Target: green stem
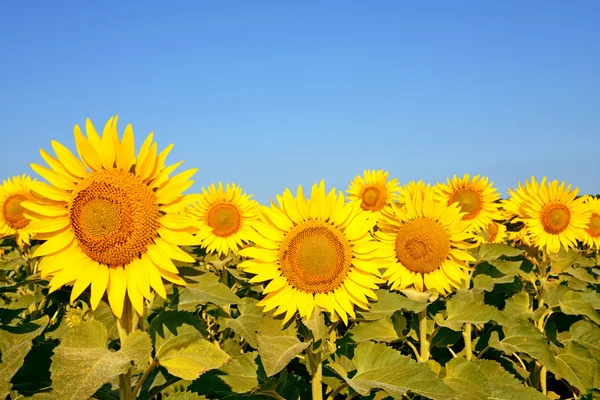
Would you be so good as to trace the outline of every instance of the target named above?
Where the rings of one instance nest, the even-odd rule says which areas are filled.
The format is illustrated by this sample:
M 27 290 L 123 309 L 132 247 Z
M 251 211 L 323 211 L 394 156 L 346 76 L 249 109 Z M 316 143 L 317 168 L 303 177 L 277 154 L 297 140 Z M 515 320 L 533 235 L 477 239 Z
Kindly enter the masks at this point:
M 323 400 L 322 369 L 322 363 L 319 359 L 316 368 L 316 370 L 312 378 L 311 384 L 312 388 L 312 400 Z M 320 355 L 317 356 L 320 358 Z
M 420 348 L 420 362 L 427 362 L 429 358 L 430 345 L 427 334 L 427 310 L 423 309 L 419 314 Z
M 335 400 L 335 397 L 343 390 L 348 387 L 348 384 L 345 382 L 339 386 L 334 390 L 331 393 L 328 397 L 327 400 Z
M 466 359 L 470 361 L 473 357 L 472 346 L 471 336 L 472 330 L 472 326 L 470 323 L 466 323 L 464 326 L 463 332 L 463 336 L 465 344 L 465 355 Z
M 132 306 L 128 298 L 126 298 L 123 307 L 121 318 L 117 318 L 117 326 L 120 340 L 122 344 L 126 336 L 128 335 L 136 329 L 138 321 L 138 315 L 132 308 Z M 133 398 L 131 379 L 131 366 L 126 373 L 119 375 L 119 388 L 120 400 L 132 400 Z
M 132 393 L 132 398 L 135 399 L 141 389 L 144 382 L 147 378 L 152 370 L 159 365 L 157 360 L 155 361 L 145 370 L 142 376 L 138 381 Z

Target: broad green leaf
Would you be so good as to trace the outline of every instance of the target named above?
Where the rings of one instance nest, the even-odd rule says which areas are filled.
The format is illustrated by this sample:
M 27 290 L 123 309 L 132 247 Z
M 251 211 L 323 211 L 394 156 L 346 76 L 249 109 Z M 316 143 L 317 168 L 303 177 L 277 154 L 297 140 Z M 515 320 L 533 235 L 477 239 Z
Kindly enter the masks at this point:
M 322 311 L 320 308 L 316 307 L 311 316 L 310 320 L 303 319 L 302 323 L 311 331 L 314 341 L 316 341 L 328 338 L 329 332 L 327 327 L 325 324 L 324 316 Z
M 268 377 L 272 376 L 284 369 L 289 362 L 298 354 L 310 345 L 310 342 L 306 343 L 301 342 L 297 337 L 295 330 L 288 328 L 282 331 L 280 322 L 269 318 L 264 318 L 261 322 L 257 335 L 258 349 L 264 369 Z
M 0 353 L 1 357 L 0 370 L 0 398 L 5 399 L 12 388 L 10 382 L 12 378 L 23 364 L 25 358 L 32 346 L 32 341 L 41 334 L 48 324 L 49 318 L 45 316 L 34 321 L 28 322 L 18 327 L 6 327 L 0 330 Z
M 232 329 L 237 334 L 241 336 L 252 348 L 257 349 L 258 345 L 256 335 L 259 325 L 260 320 L 264 317 L 262 310 L 256 306 L 257 300 L 245 298 L 242 303 L 238 304 L 238 306 L 241 315 L 235 319 L 228 318 L 222 320 L 223 326 Z
M 491 261 L 496 260 L 502 256 L 511 257 L 520 256 L 523 252 L 523 250 L 517 249 L 511 246 L 505 244 L 491 243 L 485 243 L 481 244 L 474 255 L 477 261 Z
M 572 291 L 569 287 L 565 285 L 561 285 L 558 281 L 547 281 L 542 288 L 542 298 L 545 304 L 549 307 L 554 307 L 559 306 L 560 302 L 563 301 L 565 294 Z
M 579 257 L 579 253 L 575 250 L 568 251 L 561 249 L 560 253 L 549 254 L 549 258 L 550 262 L 551 270 L 554 274 L 559 274 L 565 270 L 568 267 L 572 266 Z
M 339 365 L 337 371 L 355 391 L 364 396 L 368 395 L 372 390 L 381 389 L 395 397 L 399 397 L 408 392 L 416 393 L 431 399 L 453 399 L 456 395 L 455 391 L 448 386 L 425 364 L 416 362 L 384 344 L 379 344 L 368 342 L 357 345 L 353 361 L 358 371 L 351 379 Z
M 166 397 L 166 400 L 205 400 L 206 398 L 205 396 L 201 396 L 196 393 L 190 392 L 176 392 Z
M 473 280 L 473 289 L 489 292 L 493 290 L 495 283 L 493 278 L 488 275 L 484 274 L 478 274 Z
M 399 337 L 390 318 L 389 317 L 385 317 L 376 321 L 364 322 L 360 322 L 347 332 L 347 334 L 353 341 L 358 343 L 372 340 L 380 342 L 390 342 L 399 339 Z
M 600 327 L 597 325 L 585 320 L 581 320 L 572 325 L 569 331 L 569 337 L 561 342 L 566 343 L 572 341 L 587 348 L 599 364 L 600 366 Z
M 511 318 L 516 319 L 526 319 L 532 316 L 532 312 L 530 309 L 530 298 L 528 292 L 521 291 L 506 300 L 505 307 L 503 313 Z
M 114 340 L 119 338 L 118 330 L 115 318 L 110 307 L 107 302 L 101 301 L 96 309 L 93 313 L 93 317 L 104 324 L 107 330 L 108 338 L 110 340 Z
M 89 320 L 75 327 L 63 337 L 62 343 L 55 350 L 52 358 L 51 375 L 54 398 L 65 400 L 88 399 L 105 383 L 115 379 L 118 375 L 126 373 L 130 366 L 130 359 L 124 354 L 120 352 L 112 352 L 106 348 L 107 332 L 103 324 L 95 320 Z
M 550 371 L 552 372 L 556 371 L 556 362 L 554 355 L 551 351 L 546 338 L 536 327 L 527 321 L 518 321 L 508 326 L 503 326 L 504 339 L 499 342 L 497 332 L 492 332 L 489 343 L 490 346 L 509 354 L 521 352 L 525 353 L 536 359 Z
M 151 339 L 147 333 L 140 331 L 134 331 L 123 339 L 120 351 L 124 354 L 131 360 L 132 360 L 135 366 L 139 370 L 143 370 L 151 363 L 152 348 L 153 350 Z
M 377 298 L 377 302 L 371 303 L 368 311 L 361 311 L 360 313 L 363 318 L 369 320 L 376 320 L 385 317 L 391 317 L 396 311 L 401 310 L 416 312 L 420 312 L 428 306 L 427 301 L 420 301 L 411 299 L 398 293 L 392 293 L 387 290 L 382 289 L 375 291 Z
M 239 303 L 242 300 L 225 285 L 219 282 L 219 278 L 215 275 L 211 273 L 206 273 L 193 278 L 194 283 L 189 284 L 184 287 L 179 289 L 179 298 L 178 309 L 185 311 L 193 311 L 200 305 L 211 303 L 221 306 Z
M 150 333 L 156 352 L 156 360 L 167 369 L 169 373 L 183 379 L 192 380 L 198 378 L 202 373 L 219 367 L 230 359 L 229 355 L 220 349 L 218 345 L 205 340 L 199 328 L 200 322 L 189 313 L 168 311 L 162 313 L 150 323 Z
M 480 370 L 476 364 L 463 358 L 454 358 L 445 364 L 446 370 L 446 376 L 443 381 L 458 393 L 457 400 L 475 400 L 486 399 L 490 397 L 488 385 L 488 380 L 485 374 Z
M 600 365 L 593 357 L 589 350 L 582 346 L 574 342 L 569 342 L 563 349 L 559 349 L 556 357 L 557 369 L 554 373 L 560 378 L 561 377 L 568 381 L 572 385 L 576 387 L 584 393 L 594 389 L 594 385 L 595 377 L 600 376 Z
M 258 366 L 255 361 L 257 353 L 253 352 L 234 357 L 228 362 L 219 368 L 205 373 L 188 388 L 195 392 L 202 394 L 216 393 L 220 397 L 226 397 L 225 394 L 238 393 L 246 393 L 251 391 L 259 385 L 257 372 Z
M 559 300 L 560 309 L 563 313 L 569 315 L 585 315 L 597 324 L 600 324 L 600 315 L 596 312 L 594 308 L 581 292 L 569 291 L 564 294 L 563 300 Z
M 564 272 L 577 278 L 582 281 L 587 283 L 596 284 L 600 283 L 596 276 L 593 275 L 585 268 L 577 266 L 568 266 L 564 271 Z
M 456 331 L 460 331 L 465 323 L 478 324 L 486 323 L 492 320 L 501 321 L 503 318 L 499 310 L 492 306 L 487 305 L 481 300 L 477 300 L 471 291 L 460 290 L 446 303 L 447 315 L 446 319 L 442 320 L 436 319 L 439 325 L 447 327 Z

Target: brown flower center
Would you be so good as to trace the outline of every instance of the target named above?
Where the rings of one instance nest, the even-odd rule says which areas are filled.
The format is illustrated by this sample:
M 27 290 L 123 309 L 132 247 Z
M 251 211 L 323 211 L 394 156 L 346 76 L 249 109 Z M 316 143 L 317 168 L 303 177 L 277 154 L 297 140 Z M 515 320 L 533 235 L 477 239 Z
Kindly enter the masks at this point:
M 281 271 L 291 285 L 297 289 L 311 293 L 327 293 L 336 289 L 345 279 L 349 271 L 352 259 L 351 245 L 340 230 L 322 221 L 310 220 L 302 223 L 293 228 L 285 237 L 280 247 L 279 256 Z
M 212 205 L 208 212 L 207 219 L 208 225 L 213 229 L 213 233 L 217 236 L 223 237 L 227 237 L 237 232 L 241 225 L 241 215 L 238 209 L 235 205 L 228 203 L 219 203 Z
M 78 185 L 76 194 L 70 205 L 70 222 L 75 236 L 83 252 L 95 261 L 111 266 L 126 265 L 141 254 L 145 253 L 147 248 L 157 236 L 157 230 L 159 226 L 159 210 L 155 193 L 137 176 L 128 172 L 112 170 L 96 172 L 92 174 Z
M 468 213 L 461 218 L 464 220 L 468 220 L 472 219 L 478 215 L 482 208 L 482 201 L 481 196 L 479 192 L 469 188 L 464 188 L 466 189 L 461 189 L 455 192 L 451 195 L 448 203 L 449 205 L 453 203 L 457 202 L 461 208 L 462 212 Z
M 361 206 L 364 210 L 377 211 L 381 210 L 385 206 L 386 196 L 386 190 L 385 186 L 379 185 L 368 185 L 362 188 L 360 197 L 362 198 Z
M 22 201 L 29 200 L 28 197 L 22 194 L 15 194 L 8 197 L 4 203 L 3 208 L 3 214 L 5 220 L 11 228 L 16 229 L 21 229 L 27 226 L 30 222 L 24 215 L 24 209 L 21 204 Z
M 542 208 L 541 215 L 541 222 L 544 229 L 547 233 L 557 234 L 563 231 L 568 227 L 570 220 L 570 212 L 567 206 L 561 203 L 549 203 Z
M 593 213 L 591 217 L 590 221 L 586 230 L 592 237 L 600 237 L 600 215 L 596 213 Z
M 439 223 L 427 218 L 419 218 L 407 222 L 400 227 L 397 234 L 396 245 L 396 256 L 403 266 L 414 272 L 423 273 L 428 273 L 433 271 L 440 267 L 447 258 L 450 250 L 450 238 L 447 232 Z
M 496 240 L 499 230 L 498 224 L 495 222 L 493 222 L 489 224 L 487 229 L 488 237 L 488 242 L 492 242 L 495 240 Z

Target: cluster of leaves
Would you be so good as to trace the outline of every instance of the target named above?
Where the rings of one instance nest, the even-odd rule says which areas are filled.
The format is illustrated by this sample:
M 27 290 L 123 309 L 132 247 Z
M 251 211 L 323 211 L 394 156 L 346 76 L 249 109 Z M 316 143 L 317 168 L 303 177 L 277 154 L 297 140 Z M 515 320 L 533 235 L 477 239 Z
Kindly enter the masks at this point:
M 143 399 L 191 400 L 196 399 L 310 399 L 315 394 L 310 382 L 317 377 L 328 399 L 368 398 L 495 399 L 525 399 L 562 398 L 589 398 L 599 394 L 600 380 L 600 282 L 596 254 L 575 250 L 548 258 L 532 250 L 523 250 L 500 244 L 484 244 L 472 251 L 478 262 L 474 264 L 470 285 L 445 298 L 412 290 L 393 292 L 383 289 L 377 291 L 378 300 L 346 325 L 324 313 L 315 312 L 310 320 L 293 319 L 282 327 L 282 319 L 264 314 L 258 304 L 262 287 L 248 282 L 248 277 L 234 267 L 240 260 L 232 256 L 222 259 L 193 247 L 186 250 L 197 258 L 196 266 L 180 266 L 180 271 L 189 283 L 186 287 L 170 287 L 167 299 L 148 302 L 144 317 L 138 321 L 137 331 L 121 336 L 109 306 L 102 302 L 96 311 L 88 310 L 86 298 L 69 305 L 69 287 L 48 295 L 47 283 L 36 272 L 37 260 L 29 258 L 32 249 L 21 249 L 6 239 L 0 246 L 0 399 L 119 399 L 119 380 L 130 378 L 133 395 Z

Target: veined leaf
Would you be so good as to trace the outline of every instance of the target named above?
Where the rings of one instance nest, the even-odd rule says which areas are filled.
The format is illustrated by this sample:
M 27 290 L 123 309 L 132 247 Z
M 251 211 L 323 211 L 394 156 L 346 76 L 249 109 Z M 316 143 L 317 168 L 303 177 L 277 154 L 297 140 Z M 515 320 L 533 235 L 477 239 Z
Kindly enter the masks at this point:
M 198 305 L 202 305 L 208 303 L 212 303 L 221 306 L 232 304 L 236 304 L 242 300 L 225 285 L 219 282 L 219 278 L 215 275 L 211 273 L 206 273 L 193 278 L 195 282 L 187 285 L 183 288 L 179 288 L 179 297 L 178 310 L 191 311 L 195 310 Z
M 591 391 L 594 387 L 595 377 L 596 381 L 600 375 L 600 365 L 593 357 L 590 351 L 584 347 L 574 342 L 570 342 L 563 348 L 558 350 L 558 355 L 556 356 L 557 368 L 555 374 L 559 378 L 561 377 L 584 393 Z
M 494 307 L 485 304 L 482 299 L 477 302 L 472 291 L 460 290 L 446 303 L 447 315 L 446 319 L 442 320 L 438 318 L 436 321 L 439 325 L 447 327 L 456 331 L 460 331 L 465 323 L 478 324 L 489 322 L 491 320 L 502 321 L 504 318 L 499 310 Z
M 133 361 L 134 365 L 138 371 L 142 371 L 151 363 L 152 347 L 151 340 L 148 333 L 136 330 L 124 338 L 121 347 L 120 351 Z
M 258 346 L 258 350 L 266 373 L 269 377 L 274 375 L 280 371 L 298 354 L 310 345 L 310 342 L 304 343 L 297 338 L 296 331 L 291 327 L 284 330 L 281 329 L 281 322 L 269 318 L 265 318 L 261 321 L 257 336 Z
M 569 315 L 585 315 L 597 324 L 600 324 L 600 315 L 596 312 L 594 308 L 581 292 L 569 291 L 564 294 L 563 300 L 559 300 L 560 309 L 563 313 Z
M 502 256 L 513 257 L 521 255 L 523 252 L 523 250 L 517 249 L 511 246 L 505 244 L 491 243 L 483 243 L 478 248 L 474 255 L 477 261 L 491 261 L 496 260 Z
M 360 322 L 346 333 L 352 340 L 358 343 L 368 341 L 370 340 L 384 342 L 390 342 L 399 339 L 399 337 L 390 318 L 386 317 L 378 320 L 367 322 Z
M 228 362 L 219 368 L 208 372 L 193 382 L 189 389 L 201 394 L 216 393 L 219 398 L 226 397 L 226 394 L 237 393 L 246 393 L 251 391 L 259 385 L 257 374 L 258 366 L 255 361 L 257 353 L 253 352 L 234 357 Z
M 258 329 L 260 320 L 264 317 L 262 310 L 256 306 L 257 300 L 245 298 L 242 303 L 238 304 L 238 306 L 241 315 L 235 319 L 229 318 L 222 320 L 223 326 L 232 329 L 237 334 L 247 341 L 250 346 L 255 349 L 259 348 L 256 336 L 256 332 Z
M 371 303 L 368 311 L 361 311 L 360 313 L 362 317 L 368 320 L 376 320 L 385 317 L 391 317 L 396 311 L 401 310 L 416 312 L 420 312 L 428 306 L 428 301 L 422 301 L 414 300 L 397 293 L 392 293 L 387 290 L 380 289 L 375 292 L 377 296 L 377 302 Z
M 12 388 L 10 382 L 12 378 L 23 364 L 25 358 L 31 349 L 33 340 L 42 333 L 48 324 L 49 318 L 45 316 L 34 321 L 28 322 L 18 327 L 7 327 L 0 330 L 0 353 L 2 357 L 0 365 L 0 398 L 5 399 Z

